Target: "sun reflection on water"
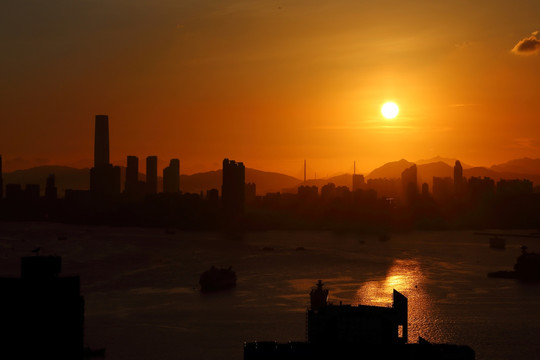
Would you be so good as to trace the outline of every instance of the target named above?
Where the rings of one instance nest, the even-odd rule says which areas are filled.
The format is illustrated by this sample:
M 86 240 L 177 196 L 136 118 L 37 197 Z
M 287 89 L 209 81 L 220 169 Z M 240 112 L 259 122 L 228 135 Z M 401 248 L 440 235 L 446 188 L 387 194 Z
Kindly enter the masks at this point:
M 431 341 L 444 342 L 445 340 L 436 317 L 433 303 L 431 298 L 427 291 L 426 286 L 428 281 L 423 272 L 420 263 L 416 260 L 406 259 L 408 260 L 397 259 L 394 260 L 387 273 L 385 278 L 366 282 L 361 285 L 356 292 L 353 302 L 354 305 L 392 306 L 392 293 L 393 289 L 397 290 L 408 298 L 408 306 L 409 314 L 408 318 L 409 326 L 409 342 L 416 342 L 419 335 Z

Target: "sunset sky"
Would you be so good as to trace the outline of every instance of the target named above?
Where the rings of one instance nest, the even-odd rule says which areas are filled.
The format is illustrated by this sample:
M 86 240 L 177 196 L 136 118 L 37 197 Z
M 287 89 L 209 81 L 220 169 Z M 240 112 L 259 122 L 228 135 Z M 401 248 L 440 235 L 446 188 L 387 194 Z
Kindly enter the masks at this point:
M 173 157 L 181 159 L 181 172 L 187 174 L 220 168 L 223 157 L 243 161 L 248 167 L 302 177 L 303 159 L 308 159 L 308 178 L 351 172 L 355 159 L 358 172 L 366 172 L 386 162 L 404 158 L 410 161 L 438 156 L 458 158 L 471 165 L 490 165 L 521 157 L 540 157 L 540 40 L 540 1 L 484 1 L 244 0 L 76 0 L 4 0 L 0 2 L 0 110 L 0 152 L 4 159 L 4 171 L 41 164 L 91 165 L 95 114 L 109 114 L 112 163 L 126 166 L 126 155 L 157 155 L 163 164 Z M 390 99 L 398 104 L 401 112 L 393 121 L 381 117 L 380 106 Z

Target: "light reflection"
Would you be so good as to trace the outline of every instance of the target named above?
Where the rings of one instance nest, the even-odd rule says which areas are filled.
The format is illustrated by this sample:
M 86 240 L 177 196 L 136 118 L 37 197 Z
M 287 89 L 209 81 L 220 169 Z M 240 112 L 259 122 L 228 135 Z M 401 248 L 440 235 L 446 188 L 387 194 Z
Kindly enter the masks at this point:
M 384 279 L 380 279 L 364 282 L 356 292 L 353 304 L 358 305 L 392 306 L 392 293 L 393 289 L 397 290 L 408 298 L 409 321 L 409 342 L 416 342 L 420 335 L 430 341 L 444 342 L 440 326 L 435 315 L 434 307 L 430 296 L 426 288 L 427 280 L 422 270 L 421 264 L 416 260 L 407 259 L 407 260 L 398 259 L 393 261 Z

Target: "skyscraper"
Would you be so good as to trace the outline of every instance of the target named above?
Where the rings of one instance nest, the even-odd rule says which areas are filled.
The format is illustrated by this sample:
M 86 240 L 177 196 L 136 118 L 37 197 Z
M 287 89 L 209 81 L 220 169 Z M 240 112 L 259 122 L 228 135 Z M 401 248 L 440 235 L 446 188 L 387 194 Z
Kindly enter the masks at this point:
M 121 186 L 120 181 L 120 167 L 109 164 L 109 142 L 108 119 L 108 115 L 96 115 L 95 120 L 95 132 L 94 155 L 94 166 L 90 172 L 90 187 L 93 197 L 100 200 L 107 199 L 116 196 L 120 193 Z
M 234 160 L 224 159 L 223 164 L 222 200 L 223 206 L 226 213 L 233 216 L 243 214 L 245 201 L 245 168 L 242 162 L 235 162 Z
M 418 193 L 417 174 L 417 169 L 416 165 L 412 165 L 412 166 L 404 170 L 401 175 L 402 184 L 403 188 L 403 192 L 406 202 L 410 202 L 415 198 Z
M 164 168 L 163 173 L 163 192 L 168 193 L 178 193 L 180 190 L 180 177 L 179 175 L 180 163 L 179 159 L 171 159 L 168 167 Z
M 55 176 L 54 174 L 50 174 L 47 178 L 46 180 L 45 197 L 48 201 L 53 201 L 57 199 L 57 188 L 55 185 Z
M 108 115 L 96 115 L 95 120 L 95 132 L 94 155 L 94 167 L 105 166 L 109 164 L 109 136 L 108 119 Z
M 146 180 L 147 192 L 150 194 L 156 194 L 157 192 L 157 156 L 148 156 L 146 159 Z
M 137 156 L 128 156 L 127 159 L 126 177 L 125 182 L 125 192 L 131 194 L 136 193 L 138 186 L 138 168 L 139 162 Z
M 457 194 L 461 194 L 463 189 L 463 169 L 461 164 L 459 160 L 456 160 L 454 168 L 454 192 Z

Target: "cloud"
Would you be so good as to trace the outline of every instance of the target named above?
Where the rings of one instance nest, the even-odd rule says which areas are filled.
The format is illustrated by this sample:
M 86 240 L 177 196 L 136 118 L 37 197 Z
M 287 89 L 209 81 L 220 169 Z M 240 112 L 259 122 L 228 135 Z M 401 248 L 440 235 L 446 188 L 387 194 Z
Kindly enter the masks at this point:
M 540 40 L 535 36 L 538 35 L 539 31 L 534 31 L 532 35 L 519 41 L 514 47 L 511 51 L 515 54 L 522 55 L 531 55 L 536 54 L 540 52 Z

